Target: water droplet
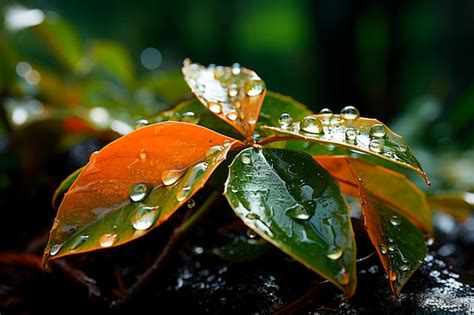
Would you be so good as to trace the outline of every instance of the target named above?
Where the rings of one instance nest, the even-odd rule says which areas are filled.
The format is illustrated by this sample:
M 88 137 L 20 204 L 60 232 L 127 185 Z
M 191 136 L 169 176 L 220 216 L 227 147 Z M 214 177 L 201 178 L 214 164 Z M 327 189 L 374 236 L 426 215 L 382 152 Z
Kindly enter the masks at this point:
M 327 115 L 331 115 L 334 113 L 328 108 L 324 108 L 320 110 L 319 114 Z
M 233 111 L 229 111 L 226 115 L 226 116 L 229 120 L 233 121 L 237 120 L 238 116 L 238 113 L 236 111 L 232 110 Z
M 247 214 L 246 217 L 247 218 L 252 220 L 256 220 L 260 219 L 259 215 L 251 212 Z
M 303 131 L 314 134 L 319 134 L 323 132 L 323 126 L 321 122 L 318 118 L 310 116 L 307 116 L 301 121 L 300 126 Z
M 235 62 L 232 66 L 232 74 L 235 75 L 239 75 L 241 72 L 240 64 L 236 63 Z
M 196 204 L 197 203 L 193 200 L 195 199 L 190 199 L 187 203 L 187 207 L 190 209 L 194 208 Z
M 407 146 L 403 145 L 399 145 L 398 150 L 399 148 L 399 151 L 404 153 L 408 151 L 408 150 Z
M 198 115 L 193 112 L 189 111 L 191 112 L 186 112 L 181 115 L 180 121 L 183 122 L 195 124 L 199 122 L 199 119 Z
M 265 84 L 262 80 L 258 79 L 253 79 L 245 82 L 245 91 L 247 95 L 251 97 L 260 95 L 263 92 L 265 88 Z
M 356 107 L 352 106 L 348 105 L 350 106 L 346 106 L 342 109 L 340 113 L 341 117 L 347 120 L 352 120 L 356 119 L 360 116 L 360 112 L 359 111 Z
M 94 151 L 89 155 L 89 159 L 90 161 L 96 156 L 98 156 L 96 155 L 100 152 L 98 151 Z
M 146 184 L 140 183 L 139 183 L 132 185 L 132 186 L 129 191 L 129 195 L 131 200 L 135 202 L 142 200 L 146 195 L 147 193 L 148 188 Z
M 369 150 L 376 153 L 382 153 L 384 148 L 383 143 L 383 141 L 378 139 L 374 139 L 369 142 Z
M 118 238 L 118 235 L 116 234 L 107 233 L 100 236 L 99 241 L 100 246 L 105 248 L 106 247 L 110 247 L 113 245 L 114 245 Z
M 184 173 L 185 170 L 183 169 L 181 170 L 171 170 L 163 171 L 161 175 L 161 179 L 163 183 L 165 186 L 169 186 L 174 184 L 181 178 Z
M 388 244 L 388 249 L 391 253 L 392 252 L 396 251 L 397 247 L 395 244 L 391 243 Z
M 432 246 L 434 243 L 434 238 L 433 238 L 429 236 L 427 238 L 426 236 L 425 243 L 427 246 Z
M 282 113 L 279 118 L 279 122 L 280 128 L 285 129 L 289 128 L 292 124 L 293 120 L 290 114 L 286 113 Z
M 409 269 L 410 268 L 408 264 L 404 263 L 400 265 L 400 270 L 404 271 L 408 271 Z
M 135 129 L 137 129 L 147 126 L 149 123 L 149 121 L 145 119 L 139 119 L 141 120 L 137 120 L 135 125 Z
M 72 250 L 74 250 L 78 248 L 84 244 L 89 238 L 89 235 L 82 235 L 77 238 L 76 239 L 73 243 L 71 247 Z
M 207 150 L 206 155 L 207 158 L 209 158 L 216 154 L 217 153 L 221 152 L 224 148 L 223 146 L 217 145 L 218 146 L 213 146 Z
M 139 158 L 141 161 L 145 161 L 147 157 L 147 153 L 145 149 L 142 149 L 139 154 Z
M 330 247 L 329 251 L 326 255 L 326 257 L 332 260 L 337 260 L 342 257 L 343 254 L 343 250 L 341 248 L 334 246 L 335 247 Z
M 330 118 L 328 124 L 332 126 L 334 126 L 342 124 L 345 122 L 345 119 L 344 119 L 338 115 L 336 116 L 334 116 Z
M 397 277 L 397 275 L 394 271 L 390 270 L 392 271 L 389 271 L 389 280 L 393 282 L 394 281 L 396 281 Z
M 237 96 L 239 91 L 237 85 L 235 84 L 231 84 L 229 87 L 228 91 L 228 95 L 233 98 Z
M 242 163 L 247 165 L 251 163 L 251 159 L 249 155 L 245 153 L 241 155 L 241 161 Z
M 347 128 L 345 132 L 345 137 L 346 141 L 351 142 L 355 142 L 357 138 L 357 133 L 356 129 L 352 128 Z
M 313 214 L 314 213 L 309 212 L 305 207 L 300 204 L 295 204 L 295 205 L 291 207 L 286 209 L 286 215 L 287 215 L 293 219 L 303 220 L 307 220 L 310 219 Z
M 209 110 L 214 113 L 217 114 L 221 113 L 222 109 L 222 105 L 218 102 L 209 102 Z
M 252 239 L 256 237 L 257 235 L 257 233 L 251 229 L 247 229 L 247 236 Z
M 402 220 L 401 217 L 397 216 L 398 215 L 394 215 L 392 216 L 390 221 L 393 226 L 397 226 L 401 224 Z
M 348 284 L 350 279 L 348 274 L 345 268 L 343 268 L 337 273 L 336 278 L 336 279 L 340 284 L 344 285 Z
M 49 253 L 52 256 L 54 256 L 59 253 L 59 252 L 63 246 L 62 244 L 57 244 L 52 246 L 51 247 Z
M 219 66 L 215 68 L 213 72 L 214 76 L 214 78 L 218 80 L 222 78 L 226 75 L 226 69 L 224 68 L 225 67 Z
M 176 197 L 177 201 L 180 202 L 184 200 L 188 197 L 189 197 L 192 191 L 192 190 L 191 186 L 186 186 L 182 188 L 177 192 Z
M 385 137 L 387 132 L 385 126 L 380 124 L 376 124 L 372 126 L 369 132 L 369 134 L 370 138 L 374 139 L 375 138 L 383 138 Z
M 134 215 L 131 220 L 132 225 L 136 230 L 140 230 L 140 231 L 149 229 L 156 221 L 159 215 L 160 209 L 159 211 L 159 206 L 140 206 L 136 211 Z
M 388 250 L 388 249 L 387 245 L 382 243 L 381 245 L 380 243 L 380 250 L 383 255 L 387 254 Z

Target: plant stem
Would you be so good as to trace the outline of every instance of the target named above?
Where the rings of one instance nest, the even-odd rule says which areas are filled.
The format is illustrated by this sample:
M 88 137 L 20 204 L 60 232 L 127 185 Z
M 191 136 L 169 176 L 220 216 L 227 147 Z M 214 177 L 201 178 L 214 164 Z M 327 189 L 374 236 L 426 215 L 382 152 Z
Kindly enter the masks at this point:
M 263 146 L 264 145 L 273 142 L 281 141 L 294 140 L 302 140 L 297 138 L 286 136 L 273 136 L 271 137 L 265 138 L 258 142 L 257 142 L 258 144 Z
M 189 218 L 185 218 L 181 224 L 174 229 L 168 241 L 161 252 L 157 257 L 153 263 L 129 288 L 124 296 L 118 300 L 112 303 L 113 306 L 117 306 L 122 304 L 135 296 L 138 291 L 152 280 L 158 269 L 160 267 L 168 260 L 177 244 L 200 220 L 221 195 L 214 190 L 205 201 Z

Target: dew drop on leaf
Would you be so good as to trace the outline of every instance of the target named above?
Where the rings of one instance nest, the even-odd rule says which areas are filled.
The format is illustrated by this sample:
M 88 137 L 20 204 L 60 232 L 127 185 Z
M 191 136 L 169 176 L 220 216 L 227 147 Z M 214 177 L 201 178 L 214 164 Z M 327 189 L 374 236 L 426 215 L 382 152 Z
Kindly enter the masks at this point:
M 313 214 L 309 212 L 308 211 L 307 209 L 300 204 L 295 204 L 295 205 L 287 209 L 285 213 L 291 218 L 293 219 L 304 220 L 309 220 Z
M 350 142 L 352 143 L 356 141 L 357 137 L 357 133 L 356 129 L 352 128 L 347 128 L 345 132 L 345 137 L 346 141 Z
M 393 226 L 397 226 L 401 224 L 402 220 L 399 216 L 395 215 L 394 214 L 391 218 L 390 222 Z
M 372 126 L 369 132 L 369 135 L 371 139 L 379 138 L 383 138 L 386 136 L 387 132 L 385 126 L 384 126 L 380 124 L 376 124 Z
M 329 125 L 334 126 L 342 124 L 345 122 L 345 119 L 341 118 L 343 117 L 338 116 L 334 116 L 329 119 Z
M 231 84 L 229 87 L 228 91 L 228 95 L 233 98 L 237 96 L 239 91 L 236 84 Z
M 140 183 L 139 183 L 132 185 L 132 186 L 129 191 L 129 195 L 131 200 L 135 202 L 142 200 L 146 195 L 148 188 L 146 184 Z
M 318 118 L 310 116 L 307 116 L 301 121 L 300 126 L 302 130 L 308 133 L 317 134 L 319 134 L 323 132 L 323 126 L 321 122 Z
M 241 155 L 241 162 L 246 165 L 250 164 L 251 163 L 251 159 L 249 155 L 244 153 L 244 154 Z
M 145 119 L 140 119 L 136 121 L 135 125 L 135 129 L 137 129 L 147 126 L 149 123 L 149 121 Z
M 408 271 L 409 269 L 409 265 L 405 263 L 402 263 L 400 266 L 400 270 L 404 271 Z
M 191 186 L 184 186 L 177 192 L 176 197 L 177 201 L 180 202 L 186 199 L 191 194 L 192 190 Z
M 197 203 L 193 200 L 195 199 L 190 199 L 187 203 L 187 207 L 190 209 L 194 208 L 196 204 Z
M 182 114 L 180 121 L 183 122 L 195 124 L 199 122 L 199 118 L 198 115 L 193 112 L 186 112 Z
M 347 269 L 343 268 L 337 273 L 336 278 L 336 279 L 340 284 L 344 285 L 348 284 L 350 279 L 349 280 L 349 275 L 346 270 Z
M 383 140 L 375 139 L 374 139 L 369 142 L 369 150 L 376 153 L 382 153 L 383 151 Z
M 156 221 L 159 215 L 159 206 L 140 206 L 136 211 L 134 215 L 131 220 L 132 226 L 137 230 L 146 230 L 150 228 Z
M 343 253 L 343 251 L 340 247 L 334 246 L 332 247 L 330 247 L 329 251 L 326 255 L 326 257 L 332 260 L 337 260 L 342 257 Z
M 217 114 L 221 113 L 222 109 L 221 103 L 212 101 L 213 102 L 209 102 L 209 110 L 214 113 Z
M 161 175 L 161 179 L 163 183 L 165 186 L 169 186 L 174 184 L 181 178 L 184 173 L 184 169 L 182 170 L 171 170 L 163 171 Z
M 75 240 L 71 246 L 71 249 L 74 250 L 78 248 L 84 244 L 89 238 L 89 235 L 82 235 L 75 239 Z
M 142 149 L 139 154 L 139 156 L 138 154 L 140 160 L 143 161 L 145 161 L 147 157 L 147 153 L 145 149 Z
M 106 247 L 110 247 L 113 245 L 114 245 L 118 238 L 118 236 L 117 234 L 107 233 L 100 236 L 99 241 L 100 246 L 106 248 Z
M 89 156 L 89 160 L 91 160 L 100 152 L 98 151 L 93 151 Z
M 52 256 L 56 256 L 54 255 L 58 254 L 61 249 L 63 245 L 61 244 L 58 244 L 51 246 L 49 253 Z
M 319 114 L 330 115 L 334 114 L 333 113 L 332 110 L 331 110 L 328 108 L 324 108 L 320 110 Z
M 254 213 L 251 213 L 251 212 L 247 214 L 246 217 L 247 218 L 252 220 L 256 220 L 260 219 L 259 215 Z
M 238 116 L 238 113 L 234 110 L 230 111 L 226 114 L 226 116 L 229 120 L 233 121 L 237 120 Z
M 217 145 L 218 146 L 213 146 L 207 150 L 206 155 L 207 158 L 211 157 L 215 154 L 222 151 L 224 148 L 223 146 Z
M 232 74 L 235 75 L 239 75 L 241 72 L 240 64 L 236 63 L 235 62 L 232 66 Z
M 288 129 L 292 124 L 293 120 L 290 114 L 286 113 L 282 113 L 279 118 L 279 122 L 280 128 L 284 129 Z
M 360 116 L 360 112 L 359 111 L 356 107 L 349 105 L 350 106 L 346 106 L 341 110 L 340 114 L 342 118 L 348 120 L 352 120 L 356 119 Z
M 247 236 L 252 239 L 256 237 L 257 235 L 257 233 L 251 229 L 247 229 Z
M 380 250 L 383 255 L 387 254 L 388 250 L 388 249 L 387 245 L 382 243 L 381 245 L 380 243 Z
M 244 86 L 246 94 L 251 97 L 260 95 L 264 90 L 265 88 L 265 84 L 262 80 L 258 79 L 253 79 L 245 82 L 245 86 Z
M 392 269 L 390 272 L 389 270 L 389 280 L 393 282 L 394 281 L 396 281 L 397 277 L 396 271 L 395 273 Z

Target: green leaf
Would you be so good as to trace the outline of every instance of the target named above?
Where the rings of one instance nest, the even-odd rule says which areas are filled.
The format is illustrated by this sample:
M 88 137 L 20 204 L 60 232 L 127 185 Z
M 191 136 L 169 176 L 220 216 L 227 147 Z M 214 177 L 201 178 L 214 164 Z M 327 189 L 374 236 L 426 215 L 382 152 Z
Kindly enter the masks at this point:
M 428 201 L 433 210 L 440 210 L 452 216 L 458 220 L 463 221 L 467 220 L 474 211 L 474 193 L 470 192 L 462 191 L 449 191 L 445 192 L 438 192 L 433 194 L 428 197 Z
M 273 131 L 278 133 L 282 140 L 301 140 L 331 145 L 361 152 L 384 159 L 398 165 L 414 170 L 424 177 L 428 185 L 430 183 L 417 158 L 401 137 L 379 121 L 375 119 L 353 117 L 347 118 L 347 115 L 325 114 L 319 114 L 305 117 L 301 122 L 296 122 L 292 125 L 286 128 L 278 127 L 264 126 L 261 128 Z M 279 140 L 278 139 L 265 139 L 260 143 L 264 144 L 272 141 Z
M 348 296 L 352 296 L 356 286 L 355 263 L 356 258 L 354 237 L 347 204 L 343 198 L 337 182 L 310 156 L 302 152 L 288 150 L 265 148 L 247 148 L 238 154 L 229 168 L 229 176 L 225 186 L 225 194 L 231 206 L 244 223 L 264 238 L 301 263 L 331 281 Z
M 387 273 L 391 288 L 395 295 L 398 296 L 402 288 L 408 280 L 421 264 L 427 253 L 424 237 L 420 230 L 408 220 L 388 205 L 382 202 L 362 185 L 361 190 L 361 202 L 363 211 L 364 221 L 369 236 Z
M 71 186 L 77 178 L 79 175 L 83 168 L 81 167 L 70 174 L 67 178 L 63 180 L 55 191 L 52 200 L 52 206 L 57 209 L 58 203 L 58 198 L 64 194 Z

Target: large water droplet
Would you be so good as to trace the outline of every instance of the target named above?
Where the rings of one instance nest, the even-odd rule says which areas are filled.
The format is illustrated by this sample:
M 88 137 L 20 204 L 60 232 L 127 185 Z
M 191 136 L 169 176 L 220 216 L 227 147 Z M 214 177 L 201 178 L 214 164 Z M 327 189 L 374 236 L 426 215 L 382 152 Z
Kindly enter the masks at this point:
M 402 220 L 401 217 L 397 216 L 398 215 L 394 215 L 392 216 L 390 221 L 393 226 L 397 226 L 401 224 Z
M 150 228 L 156 221 L 159 215 L 160 209 L 159 211 L 159 206 L 139 206 L 131 220 L 132 226 L 137 230 L 146 230 Z
M 286 214 L 293 219 L 304 220 L 309 220 L 313 214 L 314 213 L 309 212 L 305 207 L 300 204 L 295 204 L 295 205 L 291 207 L 286 209 Z
M 342 268 L 336 275 L 336 279 L 340 284 L 344 285 L 348 284 L 350 279 L 349 276 L 349 275 L 345 268 Z
M 328 108 L 324 108 L 320 110 L 319 114 L 327 115 L 331 115 L 334 113 Z
M 84 244 L 89 238 L 89 235 L 82 235 L 78 237 L 77 237 L 71 246 L 71 249 L 74 250 L 78 248 Z
M 376 153 L 382 153 L 384 149 L 384 147 L 383 140 L 375 139 L 374 139 L 369 142 L 369 150 Z
M 279 122 L 280 128 L 284 129 L 288 129 L 292 124 L 293 122 L 293 120 L 290 114 L 286 113 L 282 113 L 279 118 Z
M 321 122 L 318 118 L 310 116 L 307 116 L 302 120 L 300 124 L 300 128 L 304 131 L 308 133 L 317 134 L 319 134 L 323 132 L 323 126 Z
M 353 128 L 347 128 L 345 132 L 345 137 L 346 141 L 350 143 L 354 143 L 356 141 L 357 137 L 357 130 Z
M 222 151 L 224 148 L 223 146 L 217 145 L 218 146 L 213 146 L 207 150 L 206 155 L 207 158 L 209 158 L 218 153 Z
M 63 246 L 62 244 L 55 244 L 57 245 L 52 245 L 50 249 L 49 254 L 52 256 L 54 256 L 59 253 L 59 252 Z
M 257 220 L 260 219 L 259 215 L 255 213 L 249 212 L 251 213 L 246 214 L 246 218 L 253 220 Z
M 191 186 L 185 186 L 179 190 L 176 195 L 176 198 L 178 202 L 180 202 L 184 200 L 188 197 L 189 197 L 192 191 L 192 190 Z
M 138 120 L 137 120 L 135 125 L 135 129 L 137 129 L 147 126 L 149 123 L 149 121 L 145 119 L 140 119 Z
M 222 109 L 222 105 L 218 102 L 211 101 L 210 103 L 209 101 L 209 110 L 214 113 L 217 114 L 221 113 Z
M 375 138 L 381 138 L 385 137 L 387 133 L 386 128 L 384 125 L 378 124 L 376 124 L 372 126 L 369 132 L 369 134 L 370 138 L 374 139 Z
M 341 110 L 340 114 L 342 118 L 348 120 L 352 120 L 356 119 L 360 116 L 360 112 L 359 111 L 356 107 L 352 106 L 348 105 L 350 106 L 346 106 Z
M 342 257 L 343 253 L 343 250 L 339 247 L 335 246 L 331 246 L 333 247 L 330 247 L 329 251 L 326 255 L 326 257 L 332 260 L 337 260 Z
M 249 155 L 247 153 L 243 153 L 241 156 L 241 158 L 240 158 L 242 163 L 247 165 L 251 163 L 251 159 Z
M 238 113 L 234 110 L 230 111 L 226 114 L 226 116 L 229 120 L 233 121 L 237 120 L 238 116 Z
M 252 79 L 254 80 L 249 80 L 246 82 L 245 83 L 245 91 L 247 95 L 251 97 L 260 95 L 264 90 L 265 88 L 265 84 L 262 80 L 258 79 Z
M 141 183 L 137 183 L 137 184 L 132 185 L 129 191 L 129 195 L 131 200 L 135 202 L 142 200 L 146 195 L 147 193 L 148 188 L 146 184 Z
M 163 183 L 165 186 L 169 186 L 174 184 L 181 178 L 184 173 L 185 170 L 183 169 L 179 170 L 173 169 L 175 170 L 171 170 L 163 171 L 161 175 L 161 179 Z
M 118 235 L 116 234 L 108 233 L 100 236 L 99 241 L 100 246 L 105 248 L 106 247 L 110 247 L 115 244 L 118 238 Z

